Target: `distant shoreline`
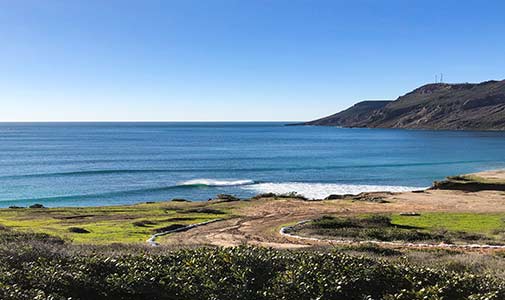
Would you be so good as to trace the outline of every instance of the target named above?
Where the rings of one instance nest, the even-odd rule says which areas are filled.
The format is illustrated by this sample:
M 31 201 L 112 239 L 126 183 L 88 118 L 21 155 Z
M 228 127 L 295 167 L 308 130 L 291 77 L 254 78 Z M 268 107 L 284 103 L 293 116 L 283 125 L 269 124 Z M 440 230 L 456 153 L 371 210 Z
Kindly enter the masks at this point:
M 299 193 L 299 191 L 294 191 L 276 194 L 271 192 L 259 193 L 251 197 L 240 199 L 245 201 L 257 198 L 263 195 L 270 195 L 271 197 L 288 198 L 298 198 L 310 201 L 321 201 L 327 198 L 342 199 L 346 198 L 353 199 L 353 197 L 361 195 L 389 193 L 393 194 L 437 189 L 446 190 L 464 190 L 468 191 L 499 190 L 505 191 L 505 169 L 493 169 L 491 170 L 462 175 L 449 176 L 444 180 L 434 182 L 431 186 L 425 187 L 413 188 L 402 191 L 381 190 L 352 193 L 340 193 L 328 194 L 327 196 L 318 198 L 308 198 Z M 160 203 L 174 201 L 172 200 L 140 201 L 129 204 L 105 205 L 83 206 L 49 206 L 52 208 L 82 208 L 127 206 L 148 203 Z M 186 201 L 194 203 L 204 203 L 208 201 L 200 201 L 192 199 L 183 199 Z M 213 198 L 214 201 L 220 201 L 219 196 Z M 20 206 L 12 206 L 18 208 L 27 208 Z M 30 205 L 39 204 L 36 201 Z M 6 209 L 6 206 L 0 209 Z

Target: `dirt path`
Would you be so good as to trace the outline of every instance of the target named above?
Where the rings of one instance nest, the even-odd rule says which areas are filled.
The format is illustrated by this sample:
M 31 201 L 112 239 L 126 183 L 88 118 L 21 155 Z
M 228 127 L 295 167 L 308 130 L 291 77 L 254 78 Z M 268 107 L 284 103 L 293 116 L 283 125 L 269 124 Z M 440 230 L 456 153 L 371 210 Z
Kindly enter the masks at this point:
M 271 199 L 254 200 L 250 205 L 237 209 L 235 218 L 210 224 L 172 235 L 162 237 L 157 241 L 161 244 L 178 245 L 204 245 L 235 246 L 243 244 L 247 244 L 278 248 L 296 248 L 314 245 L 331 245 L 330 241 L 300 239 L 282 235 L 278 232 L 284 226 L 293 224 L 303 220 L 312 219 L 327 214 L 356 214 L 365 213 L 446 211 L 451 212 L 505 212 L 505 192 L 486 191 L 471 193 L 456 191 L 431 190 L 420 193 L 413 192 L 382 195 L 388 203 L 377 203 L 371 202 L 339 200 L 317 201 L 304 201 L 292 199 L 275 200 Z
M 214 219 L 208 221 L 189 225 L 170 230 L 165 231 L 154 234 L 147 240 L 146 241 L 149 245 L 153 246 L 157 246 L 160 244 L 155 240 L 158 238 L 169 234 L 181 232 L 189 230 L 198 227 L 203 226 L 223 220 L 221 219 Z

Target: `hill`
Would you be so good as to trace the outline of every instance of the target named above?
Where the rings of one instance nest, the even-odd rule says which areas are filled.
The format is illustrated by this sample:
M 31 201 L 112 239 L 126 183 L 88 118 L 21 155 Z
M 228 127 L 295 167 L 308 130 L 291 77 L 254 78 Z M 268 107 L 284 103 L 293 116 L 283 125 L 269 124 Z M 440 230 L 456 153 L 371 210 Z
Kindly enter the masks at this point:
M 360 102 L 348 109 L 330 116 L 302 124 L 307 125 L 379 128 L 406 128 L 429 129 L 466 130 L 505 130 L 505 80 L 500 81 L 488 81 L 476 84 L 467 83 L 459 84 L 434 83 L 422 86 L 404 95 L 393 101 L 366 101 Z

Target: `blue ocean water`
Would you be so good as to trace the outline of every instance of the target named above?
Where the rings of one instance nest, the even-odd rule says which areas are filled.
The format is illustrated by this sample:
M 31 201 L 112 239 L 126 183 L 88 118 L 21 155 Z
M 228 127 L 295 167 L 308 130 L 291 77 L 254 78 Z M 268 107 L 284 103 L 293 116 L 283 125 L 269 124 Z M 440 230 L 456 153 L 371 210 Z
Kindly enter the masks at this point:
M 0 123 L 0 208 L 12 205 L 24 206 L 39 202 L 47 206 L 78 206 L 124 204 L 180 198 L 206 200 L 220 193 L 230 193 L 244 198 L 263 192 L 297 192 L 312 198 L 323 197 L 331 193 L 354 193 L 377 190 L 406 190 L 429 186 L 432 182 L 450 175 L 505 167 L 505 132 L 395 130 L 391 129 L 349 129 L 326 127 L 291 127 L 281 123 Z

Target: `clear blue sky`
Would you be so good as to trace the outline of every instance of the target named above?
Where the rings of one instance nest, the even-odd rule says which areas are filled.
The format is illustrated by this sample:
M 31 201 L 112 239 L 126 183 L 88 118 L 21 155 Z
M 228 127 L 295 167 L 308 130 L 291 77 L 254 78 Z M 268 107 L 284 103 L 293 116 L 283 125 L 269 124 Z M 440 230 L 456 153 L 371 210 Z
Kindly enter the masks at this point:
M 307 120 L 333 113 L 363 99 L 393 99 L 418 86 L 434 80 L 435 74 L 443 72 L 448 82 L 473 82 L 505 78 L 505 1 L 424 1 L 404 0 L 393 1 L 241 0 L 122 1 L 100 0 L 0 0 L 0 121 L 112 121 L 147 120 L 158 121 L 223 120 Z

